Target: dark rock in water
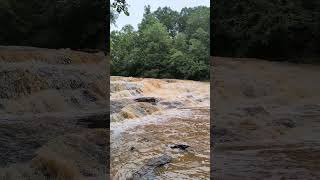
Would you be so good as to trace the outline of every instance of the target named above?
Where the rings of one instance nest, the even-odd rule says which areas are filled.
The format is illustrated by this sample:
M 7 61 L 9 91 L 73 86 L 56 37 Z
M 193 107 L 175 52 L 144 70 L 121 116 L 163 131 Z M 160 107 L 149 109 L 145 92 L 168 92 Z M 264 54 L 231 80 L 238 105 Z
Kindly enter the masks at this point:
M 135 98 L 134 101 L 139 102 L 144 102 L 153 103 L 153 104 L 159 101 L 155 98 L 153 97 L 137 97 L 139 98 Z
M 172 158 L 171 156 L 167 155 L 162 155 L 162 156 L 155 158 L 152 159 L 148 161 L 146 165 L 150 167 L 160 167 L 171 162 Z
M 167 155 L 162 155 L 162 156 L 155 158 L 150 159 L 146 164 L 145 166 L 144 166 L 139 170 L 133 174 L 131 180 L 152 179 L 155 179 L 156 177 L 155 171 L 156 169 L 161 167 L 171 162 L 172 161 L 172 157 Z
M 172 146 L 169 147 L 172 149 L 176 149 L 185 150 L 191 146 L 188 145 L 180 144 L 176 144 Z

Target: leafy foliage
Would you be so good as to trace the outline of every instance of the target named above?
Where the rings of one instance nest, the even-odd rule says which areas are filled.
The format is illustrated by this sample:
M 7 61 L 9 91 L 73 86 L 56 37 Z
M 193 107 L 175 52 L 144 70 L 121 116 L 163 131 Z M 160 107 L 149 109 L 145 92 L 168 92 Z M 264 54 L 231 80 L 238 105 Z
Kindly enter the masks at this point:
M 113 8 L 119 13 L 123 12 L 125 15 L 129 16 L 128 5 L 126 2 L 126 0 L 116 0 L 112 3 L 111 7 Z
M 115 31 L 111 32 L 111 54 L 112 60 L 111 71 L 112 75 L 129 76 L 136 76 L 162 78 L 176 78 L 202 80 L 209 79 L 209 25 L 210 11 L 208 7 L 201 6 L 192 8 L 185 8 L 180 12 L 174 11 L 168 7 L 160 8 L 151 13 L 151 7 L 146 5 L 143 18 L 136 31 L 131 25 L 124 26 L 120 31 Z
M 214 1 L 212 6 L 213 8 L 212 14 L 213 14 L 212 24 L 213 30 L 212 40 L 213 44 L 211 48 L 213 55 L 224 56 L 249 57 L 257 57 L 278 60 L 305 61 L 305 58 L 314 57 L 319 57 L 320 47 L 320 20 L 320 5 L 319 1 L 289 0 L 247 0 L 243 1 L 231 0 L 226 1 Z
M 52 48 L 98 48 L 105 49 L 104 37 L 106 31 L 105 27 L 106 21 L 105 17 L 107 13 L 107 4 L 101 0 L 41 0 L 43 1 L 33 0 L 26 1 L 18 0 L 0 0 L 0 18 L 1 22 L 0 35 L 0 45 L 7 45 L 32 46 Z

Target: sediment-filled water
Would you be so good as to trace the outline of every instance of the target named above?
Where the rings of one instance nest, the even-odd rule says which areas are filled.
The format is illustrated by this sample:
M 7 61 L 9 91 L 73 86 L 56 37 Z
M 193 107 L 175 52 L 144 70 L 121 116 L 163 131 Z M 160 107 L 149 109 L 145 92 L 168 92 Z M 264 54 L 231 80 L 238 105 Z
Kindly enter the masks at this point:
M 111 77 L 111 84 L 110 88 L 111 92 L 111 179 L 209 179 L 209 174 L 210 166 L 209 159 L 210 155 L 209 124 L 209 83 L 183 80 L 138 78 L 120 77 Z

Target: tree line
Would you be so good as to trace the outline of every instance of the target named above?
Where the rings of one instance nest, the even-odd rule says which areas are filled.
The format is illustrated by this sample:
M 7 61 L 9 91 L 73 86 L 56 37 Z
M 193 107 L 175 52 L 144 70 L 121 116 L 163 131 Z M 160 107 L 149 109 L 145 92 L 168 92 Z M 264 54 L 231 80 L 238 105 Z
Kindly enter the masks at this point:
M 276 60 L 287 60 L 297 62 L 307 62 L 309 58 L 315 62 L 319 62 L 320 42 L 320 1 L 290 0 L 230 0 L 226 1 L 212 1 L 211 26 L 211 55 L 237 57 L 252 57 Z M 105 48 L 109 52 L 109 43 L 105 44 L 105 39 L 109 39 L 109 33 L 106 33 L 109 20 L 114 22 L 119 11 L 129 15 L 126 0 L 115 0 L 110 5 L 108 1 L 98 0 L 30 0 L 26 1 L 20 0 L 0 0 L 0 45 L 8 45 L 31 46 L 53 48 Z M 191 43 L 190 39 L 196 39 L 190 34 L 192 30 L 182 30 L 188 26 L 185 20 L 187 16 L 178 11 L 179 18 L 183 21 L 171 24 L 157 18 L 164 26 L 169 34 L 171 47 L 175 46 L 177 39 L 185 37 L 188 47 Z M 181 52 L 169 53 L 172 58 L 165 56 L 166 61 L 170 59 L 179 59 L 183 56 L 189 56 L 189 52 L 178 47 L 173 48 Z M 194 77 L 195 72 L 201 72 L 201 61 L 190 61 L 199 65 L 199 69 L 190 67 L 194 72 L 185 76 L 189 78 Z M 180 74 L 187 69 L 181 70 L 172 69 L 171 75 L 175 73 Z M 132 33 L 141 36 L 142 29 Z M 203 27 L 200 27 L 206 32 L 210 32 Z M 117 69 L 113 69 L 115 73 L 119 74 Z M 194 47 L 197 42 L 192 42 Z
M 211 27 L 212 25 L 212 47 L 211 54 L 217 56 L 242 57 L 250 57 L 261 58 L 280 61 L 305 62 L 319 62 L 320 46 L 320 1 L 290 0 L 246 0 L 242 1 L 234 0 L 226 1 L 213 1 L 211 6 L 212 10 Z
M 203 6 L 188 8 L 184 8 L 179 12 L 167 7 L 159 8 L 152 13 L 150 6 L 145 6 L 143 18 L 136 31 L 131 25 L 127 25 L 118 31 L 112 31 L 110 35 L 111 59 L 111 75 L 148 77 L 161 78 L 176 78 L 183 79 L 204 80 L 209 79 L 210 31 L 210 8 Z
M 80 48 L 105 49 L 105 41 L 107 20 L 106 17 L 108 13 L 108 4 L 103 0 L 30 0 L 26 1 L 22 0 L 0 0 L 0 20 L 1 24 L 0 33 L 0 45 L 30 46 L 50 48 Z

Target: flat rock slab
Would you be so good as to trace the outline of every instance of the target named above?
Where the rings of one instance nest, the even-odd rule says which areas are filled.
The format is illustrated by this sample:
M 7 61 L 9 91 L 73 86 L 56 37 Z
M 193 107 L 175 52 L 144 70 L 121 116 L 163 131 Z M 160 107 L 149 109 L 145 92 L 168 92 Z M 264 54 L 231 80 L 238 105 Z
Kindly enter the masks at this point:
M 139 98 L 135 98 L 134 101 L 138 102 L 142 102 L 155 103 L 159 101 L 157 98 L 151 97 L 137 97 Z
M 150 159 L 146 164 L 145 166 L 144 166 L 139 170 L 133 174 L 131 180 L 152 179 L 155 179 L 156 175 L 155 176 L 155 171 L 156 169 L 165 165 L 171 162 L 172 161 L 172 157 L 167 155 L 162 155 L 162 156 L 155 158 Z

